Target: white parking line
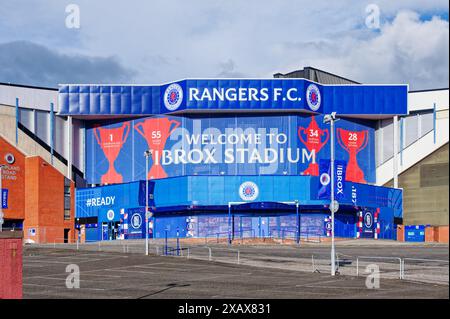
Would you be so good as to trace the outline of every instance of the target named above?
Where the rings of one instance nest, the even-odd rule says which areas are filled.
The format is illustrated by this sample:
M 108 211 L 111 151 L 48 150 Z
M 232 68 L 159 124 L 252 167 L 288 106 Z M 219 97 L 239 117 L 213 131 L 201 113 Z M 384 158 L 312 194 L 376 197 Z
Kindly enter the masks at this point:
M 295 287 L 309 288 L 318 289 L 350 289 L 361 290 L 366 288 L 365 286 L 357 287 L 339 286 L 328 286 L 310 285 L 295 285 Z
M 81 276 L 92 276 L 105 277 L 118 278 L 122 278 L 122 276 L 115 275 L 111 275 L 95 274 L 89 273 L 87 274 L 84 272 L 79 275 Z
M 50 288 L 61 289 L 68 290 L 68 288 L 60 286 L 55 286 L 39 284 L 25 283 L 23 283 L 23 286 L 36 286 Z M 84 287 L 82 288 L 78 288 L 81 290 L 87 290 L 104 291 L 109 289 L 97 288 L 92 288 Z
M 47 266 L 44 265 L 38 265 L 30 264 L 32 265 L 27 264 L 23 264 L 23 268 L 42 268 Z
M 111 257 L 111 255 L 109 254 L 74 254 L 76 255 L 63 256 L 57 257 L 60 258 L 68 258 L 72 257 L 79 258 L 90 259 L 93 257 Z M 116 255 L 115 258 L 129 258 L 129 256 L 128 255 L 122 256 L 120 255 Z
M 31 260 L 24 262 L 24 264 L 27 263 L 32 263 L 49 264 L 66 264 L 66 265 L 69 263 L 62 261 L 55 261 L 41 260 L 43 261 L 39 260 Z
M 194 270 L 192 269 L 183 269 L 171 267 L 159 266 L 140 265 L 136 265 L 132 267 L 139 268 L 150 269 L 168 271 L 187 272 L 191 272 Z M 205 270 L 212 269 L 209 267 L 204 267 L 200 268 L 195 268 L 195 271 Z
M 66 261 L 43 260 L 25 260 L 24 263 L 37 263 L 60 264 L 67 264 L 71 263 L 78 264 L 93 262 L 104 261 L 113 259 L 124 258 L 123 256 L 113 256 L 115 257 L 103 258 L 92 259 L 77 261 L 75 256 L 74 260 Z M 124 256 L 127 258 L 128 258 L 128 256 Z
M 53 280 L 62 281 L 66 281 L 66 280 L 65 276 L 64 278 L 51 277 L 45 276 L 36 276 L 32 278 L 35 279 L 40 279 Z M 88 282 L 99 283 L 103 283 L 106 281 L 102 280 L 98 280 L 86 279 L 82 279 L 83 275 L 80 275 L 80 282 Z
M 104 269 L 107 271 L 121 272 L 134 273 L 152 274 L 155 274 L 155 272 L 136 271 L 132 270 L 116 269 Z
M 120 266 L 122 267 L 108 268 L 102 268 L 98 269 L 88 270 L 81 271 L 81 275 L 83 274 L 95 272 L 103 272 L 107 270 L 119 269 L 133 267 L 131 266 Z M 42 275 L 34 276 L 24 277 L 24 279 L 31 279 L 37 277 L 47 277 L 63 275 L 67 275 L 66 271 L 61 273 L 57 273 L 46 275 Z M 66 264 L 68 263 L 63 263 Z

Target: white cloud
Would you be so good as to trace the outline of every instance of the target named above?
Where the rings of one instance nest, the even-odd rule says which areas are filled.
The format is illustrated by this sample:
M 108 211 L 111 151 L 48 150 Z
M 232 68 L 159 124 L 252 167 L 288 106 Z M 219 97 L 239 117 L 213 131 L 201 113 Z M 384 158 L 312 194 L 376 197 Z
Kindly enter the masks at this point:
M 415 13 L 402 11 L 408 9 L 429 17 L 436 13 L 448 15 L 448 2 L 443 0 L 421 1 L 417 0 L 335 1 L 284 0 L 276 1 L 250 0 L 165 0 L 112 2 L 105 0 L 77 0 L 81 14 L 81 30 L 71 30 L 64 28 L 65 6 L 73 1 L 16 0 L 0 7 L 0 30 L 0 43 L 18 40 L 27 40 L 42 44 L 57 52 L 71 55 L 75 53 L 90 56 L 117 56 L 126 67 L 137 71 L 131 79 L 134 83 L 155 83 L 190 77 L 238 76 L 269 77 L 276 72 L 284 72 L 310 65 L 363 82 L 395 82 L 410 83 L 412 88 L 439 87 L 448 86 L 448 21 L 437 18 L 423 23 Z M 382 29 L 378 32 L 365 28 L 364 23 L 366 17 L 365 8 L 369 3 L 375 3 L 380 7 L 382 18 Z
M 284 69 L 289 69 L 299 65 L 302 60 L 309 64 L 337 73 L 364 83 L 410 83 L 412 89 L 418 89 L 442 87 L 448 87 L 449 81 L 448 69 L 449 65 L 449 23 L 435 16 L 430 21 L 421 21 L 417 13 L 409 11 L 401 11 L 391 23 L 384 24 L 379 32 L 375 36 L 361 30 L 368 38 L 343 36 L 327 42 L 299 43 L 288 43 L 283 46 L 291 57 L 298 55 L 302 58 L 293 64 L 287 64 Z
M 122 66 L 118 60 L 114 57 L 100 57 L 80 55 L 68 55 L 55 52 L 44 46 L 27 41 L 16 41 L 7 43 L 0 43 L 0 82 L 34 85 L 49 87 L 57 87 L 58 84 L 67 83 L 125 83 L 131 80 L 133 75 L 133 71 Z

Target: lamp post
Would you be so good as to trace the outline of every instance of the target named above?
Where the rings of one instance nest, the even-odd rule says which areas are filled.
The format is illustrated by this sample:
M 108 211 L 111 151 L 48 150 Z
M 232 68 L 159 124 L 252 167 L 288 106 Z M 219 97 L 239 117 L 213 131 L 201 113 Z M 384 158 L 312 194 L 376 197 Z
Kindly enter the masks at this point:
M 248 202 L 228 202 L 228 244 L 231 245 L 232 243 L 233 238 L 234 234 L 234 230 L 232 230 L 232 220 L 231 222 L 232 216 L 231 212 L 232 206 L 239 205 L 247 203 Z
M 2 232 L 3 231 L 2 226 L 4 221 L 3 216 L 4 218 L 3 209 L 3 197 L 2 180 L 2 169 L 7 165 L 3 164 L 0 164 L 0 195 L 1 199 L 0 210 L 0 232 Z
M 333 113 L 325 115 L 323 121 L 325 124 L 330 123 L 330 168 L 331 174 L 330 178 L 331 188 L 330 204 L 331 218 L 331 276 L 335 276 L 336 272 L 335 255 L 335 220 L 334 215 L 338 208 L 338 204 L 335 200 L 335 171 L 334 167 L 335 157 L 335 144 L 334 140 L 335 138 L 335 134 L 334 123 L 339 119 L 336 119 L 336 112 L 331 112 Z
M 233 204 L 229 203 L 228 204 L 228 244 L 230 245 L 232 244 L 231 225 L 231 205 Z
M 152 150 L 146 150 L 144 153 L 146 164 L 145 177 L 146 175 L 146 188 L 145 197 L 146 195 L 145 204 L 145 225 L 146 223 L 145 230 L 146 234 L 145 235 L 145 254 L 148 255 L 149 253 L 149 210 L 149 206 L 148 199 L 149 195 L 148 193 L 149 189 L 148 184 L 149 181 L 148 176 L 148 164 L 149 158 L 152 154 Z
M 295 200 L 296 212 L 296 243 L 299 244 L 300 242 L 300 225 L 299 208 L 299 201 L 297 200 Z

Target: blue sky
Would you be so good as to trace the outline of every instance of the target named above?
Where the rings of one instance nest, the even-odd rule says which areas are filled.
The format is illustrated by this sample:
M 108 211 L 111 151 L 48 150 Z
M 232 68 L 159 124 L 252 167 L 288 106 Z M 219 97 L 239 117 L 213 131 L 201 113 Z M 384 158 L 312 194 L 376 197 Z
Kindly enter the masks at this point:
M 133 0 L 116 2 L 104 0 L 0 0 L 0 82 L 5 82 L 56 87 L 58 83 L 160 83 L 188 77 L 270 77 L 277 72 L 287 72 L 307 66 L 317 67 L 365 83 L 409 83 L 411 89 L 419 89 L 449 87 L 449 43 L 448 2 L 431 0 L 364 1 L 236 0 Z M 70 29 L 65 26 L 66 6 L 73 3 L 80 7 L 80 29 Z M 369 28 L 366 24 L 368 4 L 375 4 L 380 12 L 380 28 Z

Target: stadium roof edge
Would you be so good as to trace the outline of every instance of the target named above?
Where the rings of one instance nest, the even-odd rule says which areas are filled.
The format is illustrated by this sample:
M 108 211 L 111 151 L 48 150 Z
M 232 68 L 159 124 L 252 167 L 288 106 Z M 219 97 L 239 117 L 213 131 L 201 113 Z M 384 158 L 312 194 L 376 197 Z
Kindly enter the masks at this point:
M 54 91 L 58 91 L 58 88 L 43 87 L 37 86 L 28 85 L 22 84 L 17 84 L 8 82 L 0 82 L 0 85 L 10 86 L 23 88 L 38 89 Z
M 414 93 L 425 92 L 440 91 L 445 90 L 449 90 L 449 87 L 445 88 L 441 88 L 429 89 L 413 90 L 407 92 L 409 93 Z
M 296 73 L 305 73 L 305 71 L 309 70 L 313 70 L 330 76 L 339 79 L 350 82 L 354 84 L 364 84 L 342 76 L 326 71 L 314 67 L 308 66 L 301 69 L 300 69 L 288 72 L 284 74 L 279 72 L 278 72 L 272 75 L 276 78 L 277 78 L 277 76 L 287 77 Z M 308 78 L 302 77 L 308 80 L 313 80 Z M 323 84 L 325 83 L 320 83 Z
M 62 83 L 58 84 L 59 87 L 64 86 L 130 86 L 128 87 L 137 86 L 152 86 L 161 87 L 170 84 L 185 81 L 216 81 L 239 80 L 245 81 L 254 80 L 260 81 L 264 80 L 287 81 L 299 80 L 303 80 L 323 86 L 385 86 L 406 86 L 410 87 L 408 83 L 355 83 L 326 84 L 315 81 L 304 77 L 298 78 L 279 78 L 253 77 L 251 78 L 185 78 L 179 79 L 172 81 L 155 84 L 143 83 Z

